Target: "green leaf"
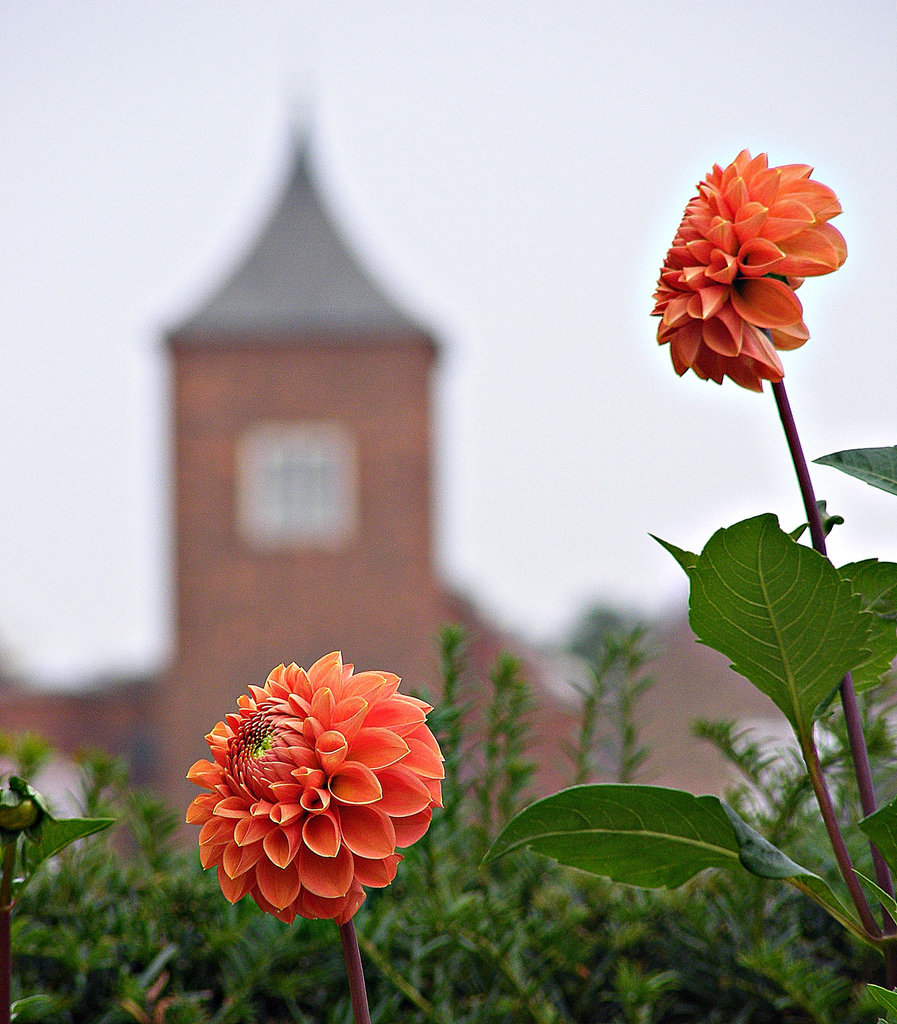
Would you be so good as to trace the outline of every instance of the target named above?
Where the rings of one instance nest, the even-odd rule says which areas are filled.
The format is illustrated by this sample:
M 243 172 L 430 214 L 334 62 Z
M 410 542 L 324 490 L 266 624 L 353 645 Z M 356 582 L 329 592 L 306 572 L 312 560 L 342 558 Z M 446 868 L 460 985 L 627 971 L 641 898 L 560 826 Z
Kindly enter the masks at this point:
M 715 796 L 695 796 L 684 791 L 639 785 L 601 784 L 572 787 L 530 805 L 506 825 L 484 858 L 488 862 L 525 846 L 565 864 L 620 882 L 646 888 L 677 887 L 707 868 L 734 868 L 739 864 L 755 875 L 786 881 L 801 890 L 858 937 L 864 937 L 861 925 L 821 878 L 801 867 L 769 843 Z
M 814 460 L 815 464 L 830 466 L 890 493 L 897 494 L 897 446 L 847 450 L 824 456 Z
M 720 801 L 714 796 L 697 797 L 684 791 L 637 785 L 599 784 L 572 787 L 531 804 L 506 825 L 484 858 L 491 861 L 524 845 L 566 864 L 625 883 L 647 888 L 679 886 L 704 868 L 730 866 L 739 863 L 738 844 Z
M 897 921 L 897 900 L 869 878 L 854 868 L 854 872 L 860 880 L 864 882 L 874 893 L 882 907 L 886 910 L 893 920 Z
M 73 818 L 57 820 L 46 820 L 38 839 L 34 841 L 24 841 L 22 849 L 22 859 L 24 878 L 19 887 L 23 888 L 43 862 L 58 853 L 73 842 L 103 830 L 115 824 L 115 819 L 108 818 L 84 819 Z
M 739 860 L 747 870 L 760 877 L 783 880 L 797 888 L 828 912 L 831 916 L 859 938 L 869 941 L 855 912 L 841 902 L 825 880 L 799 865 L 753 829 L 727 804 L 721 803 L 730 821 L 739 847 Z
M 800 738 L 808 736 L 814 721 L 845 673 L 869 657 L 865 642 L 870 623 L 859 597 L 826 558 L 793 540 L 780 529 L 776 517 L 766 513 L 717 532 L 706 545 L 690 575 L 689 623 L 700 640 L 730 658 L 732 667 L 773 700 L 789 720 Z
M 50 996 L 39 994 L 14 1001 L 11 1005 L 10 1021 L 18 1021 L 24 1024 L 29 1021 L 36 1021 L 41 1022 L 46 1020 L 47 1011 L 54 1007 L 54 1001 Z
M 695 553 L 688 551 L 660 538 L 653 534 L 648 534 L 671 554 L 687 574 L 694 566 L 698 557 Z
M 887 672 L 897 654 L 897 563 L 881 562 L 873 558 L 842 566 L 838 571 L 842 578 L 849 581 L 855 593 L 860 595 L 865 610 L 872 613 L 866 645 L 869 651 L 867 659 L 853 669 L 853 680 L 856 691 L 861 692 L 878 684 L 883 673 Z
M 873 984 L 869 984 L 867 987 L 870 994 L 881 1007 L 886 1010 L 888 1022 L 897 1022 L 897 992 Z
M 878 849 L 888 866 L 893 871 L 897 870 L 897 797 L 858 823 L 859 827 Z

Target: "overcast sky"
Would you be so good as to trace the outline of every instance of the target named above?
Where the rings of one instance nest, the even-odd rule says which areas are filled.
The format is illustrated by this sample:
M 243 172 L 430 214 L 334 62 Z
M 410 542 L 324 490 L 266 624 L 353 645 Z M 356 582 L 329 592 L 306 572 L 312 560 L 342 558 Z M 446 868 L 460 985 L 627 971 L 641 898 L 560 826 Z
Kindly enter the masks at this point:
M 848 4 L 763 0 L 698 9 L 693 3 L 506 2 L 392 0 L 347 2 L 53 2 L 7 0 L 0 7 L 0 374 L 0 649 L 30 675 L 58 683 L 119 668 L 146 669 L 165 663 L 171 643 L 171 545 L 169 528 L 167 370 L 160 338 L 240 259 L 283 181 L 295 125 L 310 122 L 325 196 L 344 232 L 397 299 L 436 329 L 445 344 L 439 384 L 437 478 L 439 559 L 446 578 L 506 624 L 529 636 L 548 637 L 590 601 L 616 602 L 651 613 L 668 609 L 686 594 L 680 571 L 647 533 L 699 549 L 715 528 L 772 510 L 790 527 L 803 518 L 771 396 L 675 376 L 649 315 L 658 268 L 696 183 L 715 162 L 728 163 L 742 147 L 769 152 L 771 163 L 808 162 L 842 200 L 849 258 L 842 270 L 801 289 L 811 341 L 784 358 L 789 393 L 809 457 L 849 447 L 897 444 L 894 249 L 897 232 L 897 7 L 892 0 Z M 832 540 L 832 558 L 897 557 L 897 502 L 830 469 L 816 468 L 816 489 L 847 521 Z

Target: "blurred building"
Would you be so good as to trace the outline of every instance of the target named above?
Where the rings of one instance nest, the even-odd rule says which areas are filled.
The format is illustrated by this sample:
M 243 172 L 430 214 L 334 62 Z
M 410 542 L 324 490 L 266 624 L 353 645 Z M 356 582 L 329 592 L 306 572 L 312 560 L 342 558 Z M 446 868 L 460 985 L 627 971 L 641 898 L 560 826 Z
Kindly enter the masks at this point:
M 439 690 L 435 637 L 441 623 L 458 621 L 470 630 L 473 679 L 484 680 L 491 661 L 509 642 L 468 604 L 446 590 L 434 567 L 431 491 L 433 422 L 431 398 L 439 348 L 428 330 L 402 311 L 363 270 L 322 204 L 305 149 L 295 154 L 286 186 L 243 261 L 197 311 L 166 337 L 171 370 L 175 564 L 175 649 L 173 664 L 157 679 L 111 680 L 74 693 L 40 694 L 19 683 L 0 683 L 0 732 L 31 730 L 45 735 L 66 753 L 94 745 L 128 757 L 137 781 L 152 784 L 184 806 L 190 794 L 184 776 L 192 762 L 208 753 L 203 737 L 251 684 L 259 685 L 281 660 L 305 665 L 336 648 L 361 669 L 383 668 L 402 676 L 411 692 Z M 704 791 L 721 790 L 726 774 L 707 748 L 696 756 L 687 723 L 707 706 L 727 713 L 719 691 L 735 678 L 720 657 L 697 647 L 688 637 L 660 664 L 660 686 L 649 699 L 646 729 L 664 782 Z M 540 657 L 520 643 L 509 643 L 524 659 L 536 693 L 532 721 L 541 793 L 560 787 L 570 779 L 565 749 L 576 727 L 567 663 Z M 742 709 L 756 717 L 758 695 L 744 683 Z M 486 700 L 486 688 L 472 684 L 466 694 L 475 710 Z M 698 677 L 693 661 L 711 656 Z
M 202 736 L 252 683 L 259 685 L 279 661 L 307 663 L 335 649 L 361 668 L 388 668 L 409 681 L 435 681 L 434 635 L 445 616 L 444 594 L 434 570 L 431 509 L 432 391 L 437 348 L 429 332 L 399 309 L 373 282 L 344 243 L 321 202 L 304 149 L 298 151 L 286 187 L 266 225 L 241 264 L 199 310 L 167 338 L 172 367 L 175 506 L 176 655 L 164 689 L 164 762 L 180 772 L 205 752 Z

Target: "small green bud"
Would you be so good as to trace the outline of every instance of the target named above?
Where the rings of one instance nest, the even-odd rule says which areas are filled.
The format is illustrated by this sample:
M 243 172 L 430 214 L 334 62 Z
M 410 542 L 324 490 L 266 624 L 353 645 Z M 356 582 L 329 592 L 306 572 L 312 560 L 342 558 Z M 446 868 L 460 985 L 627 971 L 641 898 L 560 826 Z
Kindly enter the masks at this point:
M 14 806 L 0 806 L 0 829 L 11 831 L 21 831 L 36 825 L 43 813 L 36 803 L 29 798 Z
M 4 844 L 14 841 L 20 833 L 25 832 L 32 838 L 36 836 L 44 819 L 49 813 L 43 797 L 26 782 L 17 776 L 10 776 L 9 781 L 9 788 L 0 794 L 0 839 Z

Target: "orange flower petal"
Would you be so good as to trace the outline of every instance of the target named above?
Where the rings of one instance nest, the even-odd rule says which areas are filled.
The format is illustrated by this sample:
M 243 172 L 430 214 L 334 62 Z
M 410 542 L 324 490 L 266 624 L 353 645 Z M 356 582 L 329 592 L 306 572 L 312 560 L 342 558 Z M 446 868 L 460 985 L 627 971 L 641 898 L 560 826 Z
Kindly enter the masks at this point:
M 264 852 L 273 864 L 279 868 L 286 868 L 294 859 L 301 844 L 302 832 L 298 826 L 276 827 L 266 835 L 263 841 Z
M 297 861 L 302 887 L 317 895 L 329 898 L 335 898 L 346 895 L 351 885 L 354 875 L 354 857 L 345 845 L 341 845 L 340 849 L 335 857 L 321 857 L 306 846 L 302 847 Z
M 323 812 L 308 816 L 302 828 L 302 838 L 308 848 L 321 857 L 332 858 L 337 855 L 340 847 L 340 827 L 342 820 L 342 814 L 338 822 L 333 812 Z
M 745 279 L 732 288 L 731 303 L 736 312 L 747 322 L 761 328 L 782 327 L 798 322 L 802 317 L 802 306 L 791 288 L 783 282 L 772 278 Z
M 275 826 L 270 819 L 258 816 L 251 816 L 238 821 L 234 828 L 234 840 L 239 846 L 252 844 L 261 841 Z
M 399 696 L 395 696 L 386 701 L 377 704 L 371 708 L 365 721 L 365 726 L 373 728 L 381 727 L 389 729 L 398 734 L 403 735 L 411 731 L 426 720 L 426 715 L 421 707 Z
M 373 887 L 384 887 L 394 880 L 398 863 L 404 858 L 399 854 L 394 854 L 381 859 L 368 859 L 360 857 L 355 857 L 355 876 L 361 884 Z
M 265 899 L 274 907 L 282 910 L 295 900 L 301 890 L 300 871 L 295 861 L 283 868 L 277 866 L 267 859 L 261 859 L 256 867 L 255 872 L 258 887 Z
M 432 810 L 428 808 L 415 814 L 391 819 L 395 832 L 396 840 L 395 845 L 399 848 L 406 848 L 417 842 L 426 832 L 432 820 Z
M 251 887 L 252 879 L 252 874 L 249 870 L 244 874 L 232 879 L 227 874 L 222 865 L 219 865 L 217 871 L 219 884 L 223 894 L 229 902 L 236 903 L 248 893 Z
M 340 824 L 343 840 L 352 852 L 358 856 L 375 859 L 391 855 L 396 851 L 396 833 L 393 821 L 383 812 L 371 806 L 352 806 L 342 808 L 340 814 Z
M 382 787 L 383 795 L 376 807 L 392 817 L 415 814 L 429 806 L 431 801 L 430 793 L 426 785 L 417 775 L 398 764 L 380 772 L 379 777 Z
M 339 731 L 329 730 L 317 737 L 315 749 L 323 769 L 328 775 L 333 774 L 346 759 L 348 748 L 348 744 L 345 737 Z
M 244 874 L 257 863 L 264 853 L 261 842 L 241 847 L 233 843 L 228 845 L 224 850 L 221 861 L 221 865 L 229 878 L 234 879 Z
M 410 751 L 407 742 L 390 729 L 364 727 L 358 733 L 351 746 L 351 759 L 374 769 L 384 768 L 402 759 Z
M 346 804 L 368 804 L 379 800 L 383 793 L 381 783 L 371 769 L 358 762 L 350 761 L 343 764 L 336 775 L 331 777 L 328 787 L 333 797 Z
M 410 750 L 409 755 L 401 761 L 402 766 L 425 778 L 442 779 L 446 776 L 441 755 L 435 752 L 427 745 L 409 736 L 407 740 Z

